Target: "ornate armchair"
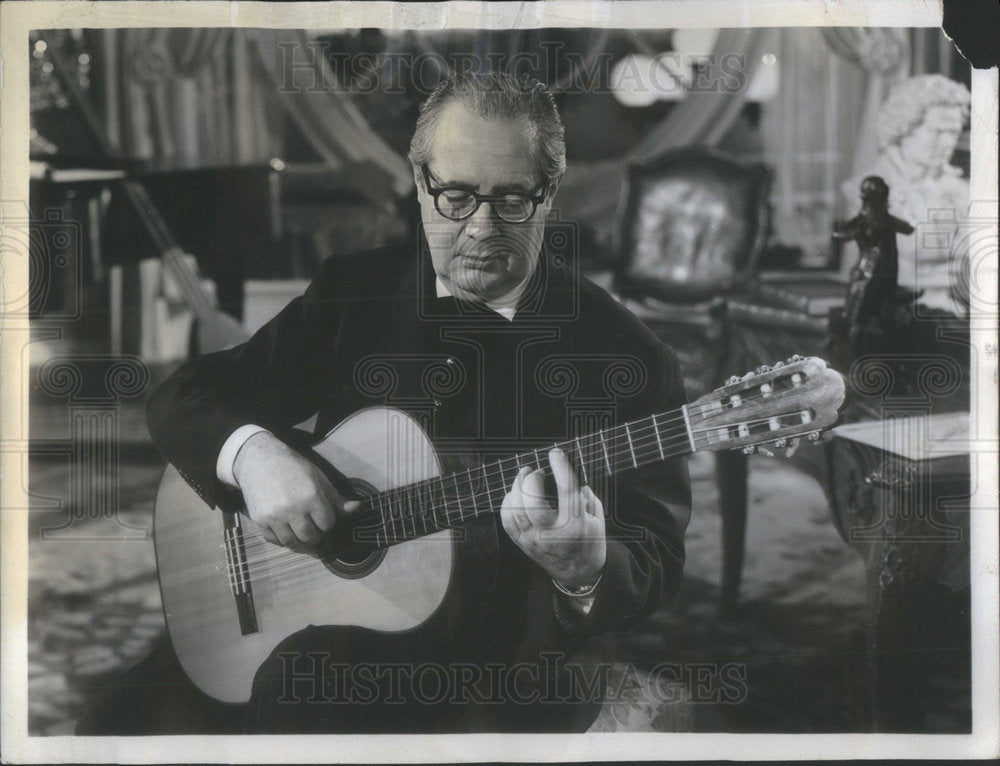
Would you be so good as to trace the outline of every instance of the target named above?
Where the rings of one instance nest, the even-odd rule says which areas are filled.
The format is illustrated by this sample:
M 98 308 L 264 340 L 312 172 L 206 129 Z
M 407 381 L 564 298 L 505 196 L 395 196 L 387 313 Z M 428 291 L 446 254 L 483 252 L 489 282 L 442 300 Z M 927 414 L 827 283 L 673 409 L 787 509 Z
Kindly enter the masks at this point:
M 676 350 L 683 366 L 687 393 L 692 399 L 722 384 L 724 376 L 741 371 L 725 369 L 731 357 L 725 298 L 753 276 L 770 233 L 770 193 L 773 173 L 767 164 L 738 161 L 710 148 L 685 147 L 628 168 L 627 185 L 619 207 L 615 229 L 616 261 L 614 288 L 623 300 L 653 331 Z M 717 453 L 716 467 L 723 521 L 724 562 L 722 600 L 724 611 L 735 604 L 741 574 L 745 539 L 747 462 L 743 453 Z

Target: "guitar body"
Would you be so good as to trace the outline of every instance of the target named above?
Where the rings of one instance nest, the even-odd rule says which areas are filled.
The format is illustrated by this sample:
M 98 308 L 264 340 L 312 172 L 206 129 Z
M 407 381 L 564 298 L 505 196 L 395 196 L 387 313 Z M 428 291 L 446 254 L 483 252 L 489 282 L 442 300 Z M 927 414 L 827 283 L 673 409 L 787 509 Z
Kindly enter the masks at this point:
M 228 703 L 248 700 L 255 671 L 280 641 L 308 625 L 354 625 L 385 632 L 409 631 L 427 620 L 443 601 L 450 581 L 453 561 L 452 533 L 447 530 L 382 549 L 362 560 L 324 561 L 266 543 L 248 518 L 240 514 L 257 631 L 244 634 L 230 581 L 225 548 L 224 514 L 211 510 L 169 465 L 158 490 L 154 521 L 155 545 L 163 605 L 171 641 L 186 673 L 205 693 Z M 440 475 L 440 466 L 432 444 L 417 422 L 404 412 L 388 408 L 369 408 L 346 418 L 313 450 L 351 479 L 360 494 L 374 493 Z

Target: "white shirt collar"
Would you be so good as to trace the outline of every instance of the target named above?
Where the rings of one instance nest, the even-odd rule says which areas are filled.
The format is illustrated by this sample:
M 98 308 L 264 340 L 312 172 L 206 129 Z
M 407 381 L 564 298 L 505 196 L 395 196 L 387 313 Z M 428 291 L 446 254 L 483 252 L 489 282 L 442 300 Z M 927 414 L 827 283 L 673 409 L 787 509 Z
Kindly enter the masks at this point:
M 526 287 L 529 280 L 525 279 L 512 290 L 508 293 L 497 300 L 484 302 L 487 307 L 504 317 L 509 321 L 512 321 L 515 315 L 518 303 Z M 452 296 L 452 294 L 447 288 L 441 280 L 440 277 L 436 277 L 436 294 L 438 298 Z

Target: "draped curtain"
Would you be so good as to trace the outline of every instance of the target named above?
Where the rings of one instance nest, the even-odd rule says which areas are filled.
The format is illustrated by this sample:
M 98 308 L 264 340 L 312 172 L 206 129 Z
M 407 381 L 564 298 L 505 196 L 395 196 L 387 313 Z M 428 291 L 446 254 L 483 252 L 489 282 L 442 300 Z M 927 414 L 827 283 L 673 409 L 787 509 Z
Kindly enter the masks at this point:
M 704 81 L 720 84 L 714 87 L 688 92 L 685 98 L 633 149 L 632 158 L 637 161 L 647 160 L 673 148 L 694 144 L 717 145 L 736 122 L 746 102 L 747 87 L 760 67 L 763 53 L 773 52 L 776 41 L 776 30 L 764 28 L 726 28 L 719 31 Z M 726 66 L 732 69 L 731 57 L 735 54 L 741 56 L 745 76 L 739 88 L 728 88 L 723 85 L 733 77 L 725 71 Z
M 875 160 L 878 151 L 877 138 L 877 113 L 891 86 L 909 75 L 909 46 L 905 31 L 900 29 L 866 28 L 822 28 L 821 33 L 829 49 L 842 59 L 863 68 L 866 78 L 864 100 L 854 128 L 853 155 L 850 175 L 862 173 Z
M 378 137 L 326 66 L 325 61 L 303 32 L 291 30 L 195 29 L 105 29 L 104 53 L 117 76 L 109 76 L 105 108 L 110 138 L 126 159 L 144 160 L 158 170 L 266 163 L 283 154 L 282 114 L 288 115 L 323 161 L 335 168 L 348 163 L 370 162 L 384 172 L 396 193 L 404 196 L 413 184 L 407 162 Z
M 117 136 L 111 129 L 125 158 L 143 160 L 160 170 L 260 163 L 282 153 L 281 127 L 268 107 L 266 94 L 258 87 L 255 72 L 248 64 L 249 55 L 248 42 L 242 29 L 105 29 L 112 39 L 106 50 L 114 56 L 113 66 L 118 72 L 117 91 L 109 94 L 107 105 L 109 126 L 120 126 Z
M 257 58 L 280 107 L 293 121 L 324 161 L 335 167 L 348 162 L 369 161 L 385 172 L 397 194 L 404 196 L 414 184 L 408 163 L 373 131 L 320 53 L 320 47 L 312 45 L 302 30 L 254 30 Z
M 871 164 L 876 152 L 876 112 L 889 86 L 907 73 L 908 49 L 905 32 L 893 29 L 813 28 L 780 29 L 777 50 L 780 68 L 780 85 L 776 97 L 764 107 L 761 125 L 766 157 L 775 167 L 775 186 L 772 198 L 776 236 L 783 242 L 803 247 L 806 264 L 823 265 L 830 255 L 830 233 L 835 220 L 853 212 L 857 197 L 844 198 L 839 191 L 843 181 Z

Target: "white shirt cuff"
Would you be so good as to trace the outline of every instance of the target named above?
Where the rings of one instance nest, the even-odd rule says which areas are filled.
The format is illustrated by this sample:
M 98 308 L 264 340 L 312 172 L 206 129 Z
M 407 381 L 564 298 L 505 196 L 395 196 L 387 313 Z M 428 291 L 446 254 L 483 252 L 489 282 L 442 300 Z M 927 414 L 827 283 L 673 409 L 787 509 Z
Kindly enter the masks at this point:
M 239 486 L 235 478 L 233 471 L 235 460 L 239 451 L 249 438 L 260 432 L 268 432 L 265 428 L 251 424 L 238 427 L 227 439 L 220 450 L 217 460 L 216 469 L 217 478 L 226 485 L 236 488 Z

